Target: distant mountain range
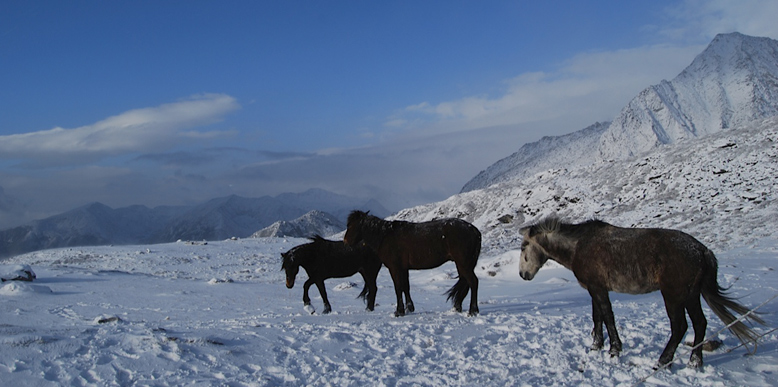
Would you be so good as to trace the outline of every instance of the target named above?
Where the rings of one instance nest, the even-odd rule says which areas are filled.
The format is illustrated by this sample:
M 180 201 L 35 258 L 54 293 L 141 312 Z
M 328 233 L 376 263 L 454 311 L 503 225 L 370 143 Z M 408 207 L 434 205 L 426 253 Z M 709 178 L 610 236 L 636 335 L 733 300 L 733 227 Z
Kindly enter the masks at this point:
M 254 233 L 251 237 L 257 238 L 266 237 L 310 237 L 316 235 L 320 235 L 326 237 L 346 230 L 346 223 L 338 219 L 334 216 L 325 212 L 314 210 L 296 219 L 288 221 L 278 221 L 267 227 Z
M 48 248 L 93 245 L 162 243 L 180 240 L 219 240 L 234 237 L 248 237 L 278 221 L 289 221 L 297 219 L 314 210 L 326 213 L 341 224 L 345 222 L 349 212 L 355 209 L 366 210 L 383 217 L 388 216 L 390 212 L 374 200 L 365 201 L 319 189 L 313 189 L 300 193 L 287 193 L 273 197 L 247 198 L 232 196 L 214 199 L 197 206 L 174 206 L 150 208 L 141 205 L 114 209 L 100 203 L 94 203 L 54 216 L 0 232 L 0 258 Z M 305 217 L 297 223 L 305 222 Z M 311 217 L 312 222 L 319 220 Z
M 704 135 L 740 127 L 750 122 L 778 114 L 778 41 L 767 38 L 752 37 L 737 33 L 717 35 L 704 51 L 698 55 L 688 67 L 671 81 L 665 81 L 647 88 L 626 105 L 613 121 L 595 124 L 582 130 L 564 136 L 545 137 L 539 141 L 524 145 L 515 153 L 487 168 L 464 185 L 462 192 L 485 188 L 493 184 L 518 179 L 525 179 L 545 170 L 562 167 L 568 169 L 636 157 L 660 146 L 697 138 Z

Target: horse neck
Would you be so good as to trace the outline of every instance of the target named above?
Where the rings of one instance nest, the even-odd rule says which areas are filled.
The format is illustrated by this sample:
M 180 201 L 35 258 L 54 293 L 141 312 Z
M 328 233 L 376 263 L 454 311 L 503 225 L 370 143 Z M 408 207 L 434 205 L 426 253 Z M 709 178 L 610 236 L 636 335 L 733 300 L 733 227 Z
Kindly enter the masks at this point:
M 567 268 L 571 267 L 577 242 L 576 238 L 562 234 L 558 232 L 551 232 L 543 234 L 538 240 L 540 245 L 545 251 L 549 257 Z
M 307 267 L 312 261 L 312 257 L 316 256 L 315 246 L 313 242 L 303 246 L 302 245 L 299 251 L 298 250 L 294 256 L 293 264 L 299 267 Z
M 392 222 L 375 217 L 372 217 L 363 222 L 363 238 L 366 244 L 377 251 L 386 235 L 391 228 Z

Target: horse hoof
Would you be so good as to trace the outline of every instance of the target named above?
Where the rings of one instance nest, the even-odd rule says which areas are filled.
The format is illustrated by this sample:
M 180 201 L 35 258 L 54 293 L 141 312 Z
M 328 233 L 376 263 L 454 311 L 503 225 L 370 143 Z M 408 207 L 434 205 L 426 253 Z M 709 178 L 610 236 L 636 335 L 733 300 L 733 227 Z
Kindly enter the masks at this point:
M 405 312 L 403 311 L 399 311 L 399 310 L 394 313 L 395 318 L 396 317 L 401 317 L 405 315 Z
M 668 370 L 672 368 L 672 363 L 667 363 L 663 364 L 660 362 L 659 362 L 654 366 L 652 367 L 654 371 L 661 369 L 668 369 Z
M 692 355 L 689 362 L 688 367 L 697 369 L 703 366 L 703 361 L 701 357 L 699 357 Z

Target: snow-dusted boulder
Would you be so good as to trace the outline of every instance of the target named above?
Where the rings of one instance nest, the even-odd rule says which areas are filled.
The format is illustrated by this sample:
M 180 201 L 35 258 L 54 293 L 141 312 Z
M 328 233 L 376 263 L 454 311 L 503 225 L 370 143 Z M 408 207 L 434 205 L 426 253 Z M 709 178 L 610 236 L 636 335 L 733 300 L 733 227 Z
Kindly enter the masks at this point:
M 28 265 L 13 265 L 11 266 L 4 266 L 0 267 L 0 278 L 2 282 L 11 281 L 26 281 L 30 282 L 37 278 L 31 267 Z
M 18 296 L 36 294 L 50 294 L 54 292 L 49 287 L 45 286 L 28 284 L 28 283 L 16 281 L 12 281 L 4 284 L 0 289 L 0 296 Z

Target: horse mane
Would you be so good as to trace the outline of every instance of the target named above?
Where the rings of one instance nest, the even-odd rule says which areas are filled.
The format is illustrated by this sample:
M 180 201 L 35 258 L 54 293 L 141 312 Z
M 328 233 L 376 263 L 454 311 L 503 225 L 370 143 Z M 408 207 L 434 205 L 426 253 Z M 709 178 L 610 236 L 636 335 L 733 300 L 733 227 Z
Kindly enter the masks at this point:
M 356 210 L 351 212 L 347 220 L 347 225 L 358 223 L 372 230 L 387 230 L 392 228 L 392 226 L 402 224 L 409 223 L 402 221 L 389 221 L 370 214 L 367 212 Z
M 564 236 L 575 236 L 579 233 L 584 231 L 592 227 L 607 226 L 609 224 L 598 219 L 590 219 L 578 224 L 574 224 L 565 222 L 555 215 L 551 215 L 542 219 L 536 223 L 521 230 L 523 234 L 526 229 L 528 232 L 527 236 L 533 236 L 539 234 L 546 234 L 557 233 Z
M 558 232 L 564 224 L 561 219 L 556 216 L 552 215 L 545 218 L 541 220 L 532 226 L 531 227 L 532 231 L 530 232 L 533 234 L 544 233 L 551 233 Z
M 296 260 L 294 259 L 297 255 L 295 254 L 297 250 L 304 248 L 314 243 L 321 242 L 326 242 L 327 240 L 318 234 L 314 234 L 313 236 L 306 238 L 311 241 L 310 243 L 302 244 L 294 247 L 285 253 L 282 253 L 282 270 L 297 264 L 297 265 L 301 264 L 300 259 Z M 303 256 L 297 258 L 305 258 L 305 254 Z
M 347 219 L 347 224 L 351 224 L 355 222 L 361 221 L 365 219 L 369 216 L 369 211 L 366 212 L 358 210 L 353 210 L 349 215 Z
M 312 242 L 324 242 L 329 241 L 317 233 L 313 235 L 306 238 Z
M 293 251 L 291 250 L 289 251 L 281 254 L 282 260 L 282 264 L 281 269 L 284 270 L 288 268 L 291 268 L 294 263 L 294 261 L 291 252 Z

